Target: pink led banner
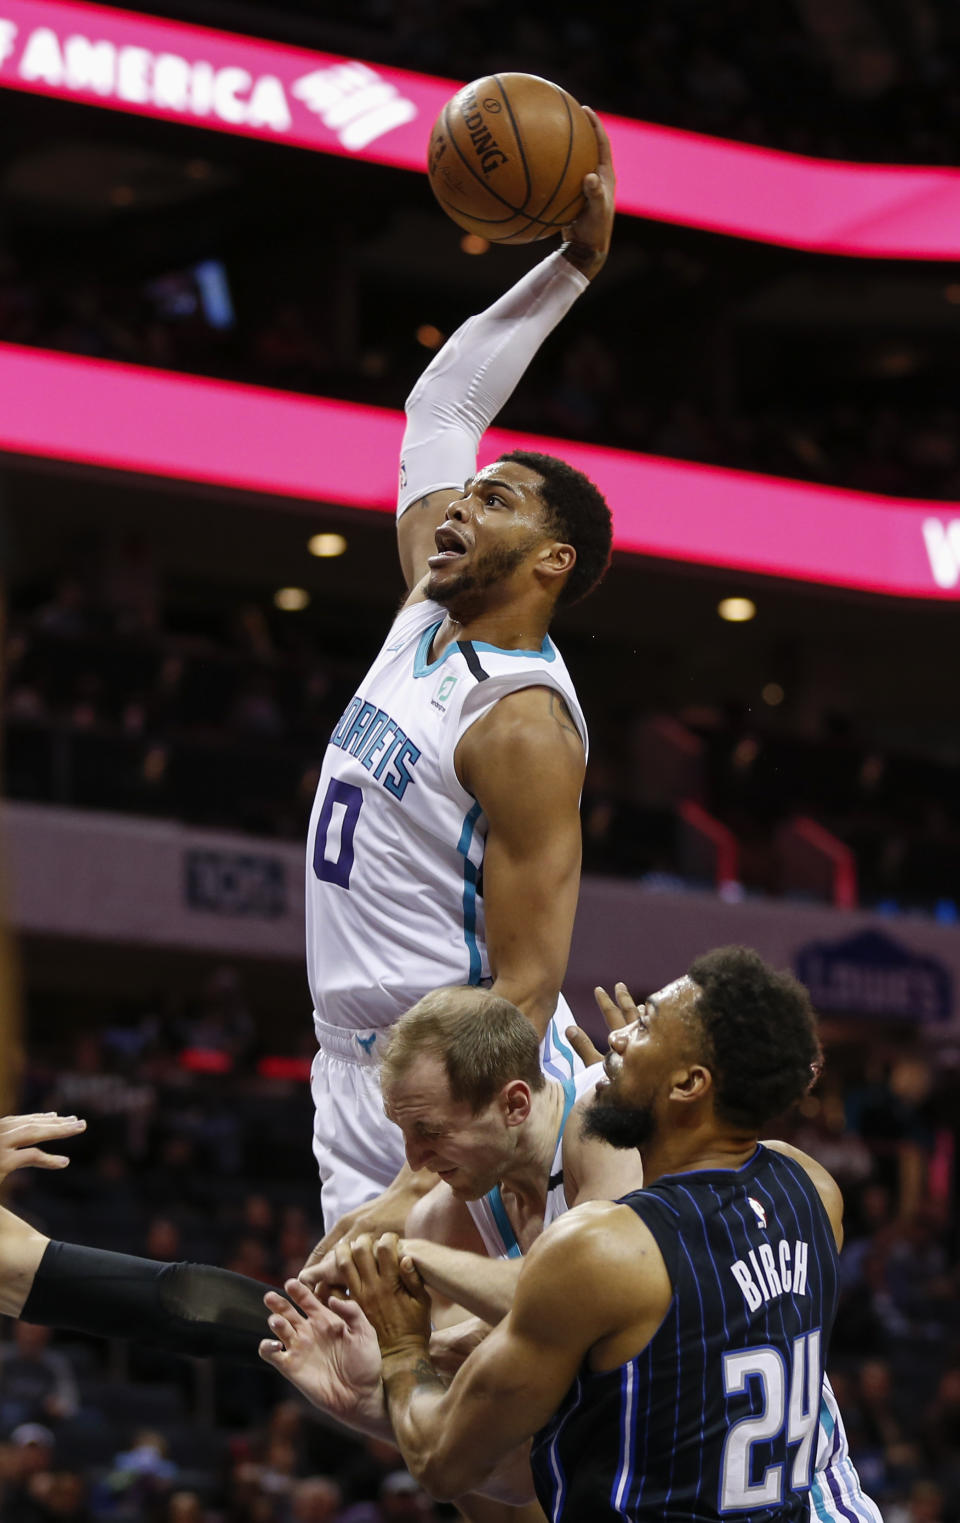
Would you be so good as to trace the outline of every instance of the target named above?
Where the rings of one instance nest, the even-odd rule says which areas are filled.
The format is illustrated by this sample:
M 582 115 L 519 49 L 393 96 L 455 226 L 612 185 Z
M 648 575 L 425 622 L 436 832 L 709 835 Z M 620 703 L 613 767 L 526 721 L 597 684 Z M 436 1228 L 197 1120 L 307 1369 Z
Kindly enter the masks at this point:
M 442 104 L 458 87 L 456 82 L 93 5 L 37 0 L 3 0 L 0 22 L 0 85 L 422 171 L 429 129 Z M 946 259 L 960 256 L 960 172 L 947 169 L 860 165 L 806 159 L 607 116 L 618 170 L 618 208 L 627 213 L 810 250 L 859 256 Z
M 392 512 L 403 417 L 390 411 L 0 344 L 0 450 L 368 509 Z M 591 475 L 609 499 L 615 518 L 615 544 L 624 551 L 905 596 L 960 599 L 960 504 L 936 504 L 872 496 L 493 429 L 484 439 L 483 460 L 520 445 L 559 454 Z

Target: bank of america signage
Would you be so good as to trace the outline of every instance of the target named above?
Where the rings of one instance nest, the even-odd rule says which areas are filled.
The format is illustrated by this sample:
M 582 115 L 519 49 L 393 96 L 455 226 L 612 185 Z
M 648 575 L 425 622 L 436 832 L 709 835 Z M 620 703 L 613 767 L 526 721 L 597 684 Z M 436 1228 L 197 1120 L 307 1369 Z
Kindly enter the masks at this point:
M 429 127 L 459 82 L 73 0 L 0 0 L 0 86 L 272 140 L 313 150 L 360 157 L 424 173 Z M 763 149 L 613 116 L 605 116 L 618 170 L 617 206 L 621 212 L 804 249 L 868 258 L 960 259 L 960 179 L 955 170 L 934 166 L 849 164 Z
M 419 106 L 402 87 L 397 71 L 382 72 L 361 61 L 338 58 L 122 12 L 34 0 L 0 0 L 0 82 L 19 88 L 259 136 L 335 151 L 362 152 L 386 135 L 417 120 Z
M 930 517 L 923 521 L 922 531 L 933 578 L 938 588 L 948 591 L 957 588 L 960 583 L 960 517 L 945 522 L 938 518 Z

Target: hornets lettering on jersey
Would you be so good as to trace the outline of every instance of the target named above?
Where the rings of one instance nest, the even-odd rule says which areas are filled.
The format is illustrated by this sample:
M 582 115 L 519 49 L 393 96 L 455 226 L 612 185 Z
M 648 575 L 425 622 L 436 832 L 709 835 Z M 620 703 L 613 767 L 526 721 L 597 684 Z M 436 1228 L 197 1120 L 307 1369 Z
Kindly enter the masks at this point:
M 506 650 L 460 641 L 431 661 L 431 645 L 445 612 L 436 604 L 421 601 L 401 610 L 375 660 L 339 720 L 323 753 L 310 824 L 305 880 L 307 964 L 319 1050 L 311 1081 L 316 1109 L 314 1143 L 332 1219 L 368 1199 L 372 1184 L 384 1189 L 404 1163 L 401 1133 L 386 1121 L 376 1080 L 377 1044 L 369 1035 L 384 1031 L 424 994 L 442 985 L 485 982 L 491 977 L 481 880 L 488 823 L 475 797 L 463 785 L 455 769 L 458 743 L 502 698 L 530 685 L 544 687 L 560 694 L 586 744 L 586 727 L 571 678 L 550 639 L 533 651 Z M 570 1073 L 573 1058 L 561 1035 L 571 1016 L 561 1001 L 544 1061 L 557 1076 Z M 360 1075 L 360 1061 L 370 1064 L 370 1081 Z
M 335 729 L 329 743 L 358 758 L 362 766 L 396 798 L 401 801 L 409 784 L 414 780 L 412 771 L 421 755 L 421 750 L 408 736 L 403 729 L 386 711 L 363 699 L 361 695 L 354 695 Z

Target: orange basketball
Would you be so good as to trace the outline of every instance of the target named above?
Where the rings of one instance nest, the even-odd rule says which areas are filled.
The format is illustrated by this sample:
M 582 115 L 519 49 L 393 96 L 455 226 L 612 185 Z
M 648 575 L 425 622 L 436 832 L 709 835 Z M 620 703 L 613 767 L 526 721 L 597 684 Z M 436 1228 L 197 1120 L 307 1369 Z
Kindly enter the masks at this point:
M 575 219 L 584 205 L 582 178 L 597 168 L 597 143 L 591 123 L 576 100 L 560 87 L 535 75 L 507 73 L 482 78 L 462 88 L 444 107 L 433 128 L 428 151 L 428 172 L 433 192 L 448 215 L 465 230 L 497 243 L 526 243 L 553 234 Z

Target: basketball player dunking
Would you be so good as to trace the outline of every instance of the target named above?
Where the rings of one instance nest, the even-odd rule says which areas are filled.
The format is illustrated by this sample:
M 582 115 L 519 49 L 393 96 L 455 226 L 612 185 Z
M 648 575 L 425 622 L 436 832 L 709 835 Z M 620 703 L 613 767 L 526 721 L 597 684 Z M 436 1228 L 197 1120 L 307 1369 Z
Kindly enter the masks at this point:
M 400 473 L 398 542 L 409 595 L 327 747 L 311 821 L 307 861 L 307 955 L 318 1045 L 311 1081 L 316 1107 L 314 1149 L 321 1172 L 326 1236 L 315 1255 L 348 1231 L 402 1228 L 408 1207 L 425 1187 L 405 1171 L 401 1133 L 384 1118 L 376 1073 L 386 1029 L 418 999 L 439 985 L 487 984 L 517 1005 L 537 1028 L 545 1070 L 560 1077 L 575 1065 L 562 1034 L 568 1016 L 560 997 L 577 897 L 580 861 L 579 799 L 587 745 L 585 723 L 569 674 L 547 631 L 556 606 L 584 596 L 600 579 L 609 559 L 612 520 L 601 494 L 583 475 L 553 457 L 517 452 L 477 472 L 478 442 L 543 341 L 606 261 L 613 219 L 613 173 L 607 136 L 591 112 L 599 153 L 598 171 L 584 180 L 587 205 L 563 244 L 486 312 L 467 321 L 437 355 L 409 397 Z

